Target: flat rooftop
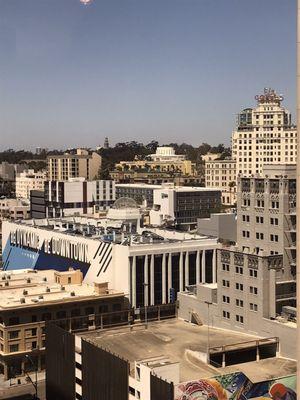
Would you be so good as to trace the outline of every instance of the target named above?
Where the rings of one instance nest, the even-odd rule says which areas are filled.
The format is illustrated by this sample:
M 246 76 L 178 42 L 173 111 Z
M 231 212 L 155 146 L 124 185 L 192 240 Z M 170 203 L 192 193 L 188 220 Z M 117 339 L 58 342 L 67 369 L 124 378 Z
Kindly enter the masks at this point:
M 261 381 L 275 377 L 284 376 L 296 373 L 296 362 L 291 360 L 275 358 L 254 362 L 245 363 L 223 368 L 215 368 L 201 361 L 200 354 L 205 355 L 207 347 L 207 326 L 198 326 L 181 320 L 173 319 L 172 320 L 149 323 L 147 330 L 144 326 L 134 326 L 131 332 L 129 328 L 118 328 L 113 330 L 99 331 L 82 334 L 81 336 L 98 345 L 115 353 L 129 361 L 133 370 L 135 361 L 158 357 L 166 357 L 172 362 L 180 362 L 180 382 L 212 377 L 229 373 L 233 371 L 240 371 L 245 373 L 252 382 Z M 259 338 L 254 336 L 221 329 L 210 328 L 210 347 L 239 343 L 245 341 L 249 341 Z
M 51 231 L 71 237 L 80 237 L 85 239 L 89 239 L 124 245 L 152 245 L 153 243 L 168 244 L 175 242 L 180 242 L 190 240 L 197 240 L 202 241 L 207 240 L 212 244 L 216 244 L 216 239 L 208 236 L 196 234 L 191 234 L 187 232 L 180 232 L 175 230 L 171 230 L 155 228 L 150 228 L 141 229 L 140 233 L 123 232 L 121 229 L 122 224 L 121 220 L 112 222 L 115 226 L 110 226 L 108 221 L 108 228 L 104 228 L 104 219 L 93 220 L 69 218 L 63 218 L 59 219 L 25 220 L 9 222 L 10 223 L 28 227 L 32 229 L 40 229 L 46 231 Z
M 53 303 L 68 302 L 72 302 L 85 299 L 89 300 L 101 297 L 110 297 L 124 295 L 121 293 L 110 289 L 107 293 L 97 293 L 94 286 L 83 283 L 66 284 L 62 285 L 56 282 L 56 276 L 61 274 L 54 270 L 15 270 L 17 271 L 0 272 L 0 311 L 19 308 L 47 305 Z M 66 271 L 63 275 L 72 273 L 76 273 L 76 271 Z

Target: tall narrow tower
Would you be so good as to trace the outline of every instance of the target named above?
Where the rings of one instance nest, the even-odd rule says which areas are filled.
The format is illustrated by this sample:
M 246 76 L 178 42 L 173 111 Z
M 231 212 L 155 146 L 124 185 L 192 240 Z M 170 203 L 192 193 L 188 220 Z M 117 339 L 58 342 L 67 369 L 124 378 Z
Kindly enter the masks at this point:
M 104 149 L 108 149 L 109 147 L 109 142 L 108 137 L 105 137 L 104 145 Z
M 297 162 L 297 198 L 296 203 L 297 233 L 296 240 L 297 244 L 296 246 L 297 252 L 296 261 L 297 291 L 297 398 L 300 398 L 300 329 L 299 325 L 300 319 L 300 146 L 298 141 Z M 298 0 L 297 3 L 297 128 L 299 131 L 300 125 L 300 0 Z

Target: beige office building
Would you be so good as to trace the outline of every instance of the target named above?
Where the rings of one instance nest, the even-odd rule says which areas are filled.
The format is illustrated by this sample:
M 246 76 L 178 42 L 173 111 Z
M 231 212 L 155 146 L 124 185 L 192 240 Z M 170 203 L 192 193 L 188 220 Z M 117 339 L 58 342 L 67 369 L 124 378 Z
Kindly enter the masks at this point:
M 90 153 L 90 152 L 84 149 L 77 149 L 75 154 L 72 152 L 61 155 L 52 155 L 48 156 L 48 175 L 49 179 L 54 181 L 59 180 L 63 181 L 72 178 L 76 178 L 80 177 L 84 178 L 88 180 L 92 180 L 97 179 L 101 165 L 101 156 L 95 152 Z
M 4 379 L 20 375 L 25 371 L 33 370 L 33 366 L 26 356 L 28 354 L 39 371 L 45 367 L 45 327 L 46 321 L 70 318 L 70 328 L 76 329 L 76 324 L 86 322 L 86 327 L 94 325 L 95 318 L 101 318 L 109 313 L 124 310 L 124 294 L 109 289 L 106 283 L 91 285 L 82 283 L 83 276 L 81 270 L 71 270 L 60 272 L 52 270 L 35 271 L 31 270 L 19 270 L 1 272 L 0 278 L 0 374 L 4 374 Z
M 236 202 L 236 181 L 237 177 L 236 172 L 236 160 L 226 159 L 224 160 L 214 160 L 205 162 L 205 186 L 208 188 L 213 188 L 221 190 L 222 194 L 221 200 L 223 205 L 234 205 Z
M 297 145 L 297 133 L 296 126 L 292 124 L 291 113 L 280 105 L 284 98 L 271 89 L 265 89 L 263 94 L 255 97 L 257 101 L 257 108 L 245 108 L 238 116 L 237 128 L 232 135 L 232 155 L 237 163 L 237 174 L 241 174 L 244 176 L 261 173 L 265 164 L 291 164 L 296 163 Z

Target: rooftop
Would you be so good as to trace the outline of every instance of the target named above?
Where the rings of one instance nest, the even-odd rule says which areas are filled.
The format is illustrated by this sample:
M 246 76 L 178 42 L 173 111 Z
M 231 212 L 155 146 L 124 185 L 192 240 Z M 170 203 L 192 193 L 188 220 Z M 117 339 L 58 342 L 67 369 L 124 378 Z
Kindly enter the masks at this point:
M 126 245 L 146 244 L 161 243 L 159 244 L 194 240 L 198 240 L 203 242 L 204 240 L 215 241 L 217 240 L 204 235 L 186 233 L 173 230 L 153 228 L 142 229 L 139 233 L 122 232 L 122 220 L 111 221 L 106 218 L 99 219 L 75 218 L 62 218 L 58 219 L 31 220 L 24 220 L 10 223 L 26 226 L 32 229 L 40 229 L 48 231 L 52 231 L 72 237 L 77 237 Z
M 296 362 L 291 360 L 276 358 L 268 359 L 253 363 L 251 362 L 223 368 L 215 368 L 207 364 L 201 360 L 200 354 L 205 355 L 207 343 L 207 327 L 194 325 L 180 320 L 172 320 L 149 323 L 147 330 L 142 326 L 137 326 L 130 330 L 124 327 L 105 331 L 95 331 L 90 333 L 86 333 L 81 336 L 99 346 L 109 350 L 128 360 L 131 365 L 131 370 L 133 370 L 135 361 L 159 357 L 166 357 L 172 362 L 180 362 L 180 382 L 211 377 L 232 372 L 237 370 L 245 373 L 252 382 L 261 381 L 275 377 L 288 375 L 296 373 Z M 256 337 L 232 331 L 210 328 L 210 347 L 232 344 L 257 339 Z
M 56 277 L 60 275 L 77 275 L 78 271 L 72 270 L 61 273 L 54 270 L 45 270 L 41 271 L 35 270 L 17 270 L 8 272 L 0 272 L 0 311 L 11 309 L 45 305 L 50 303 L 69 302 L 74 302 L 74 299 L 79 300 L 98 298 L 105 296 L 109 297 L 113 296 L 122 295 L 122 293 L 110 290 L 99 293 L 94 286 L 81 283 L 82 279 L 74 279 L 74 283 L 70 284 L 61 284 L 57 282 Z

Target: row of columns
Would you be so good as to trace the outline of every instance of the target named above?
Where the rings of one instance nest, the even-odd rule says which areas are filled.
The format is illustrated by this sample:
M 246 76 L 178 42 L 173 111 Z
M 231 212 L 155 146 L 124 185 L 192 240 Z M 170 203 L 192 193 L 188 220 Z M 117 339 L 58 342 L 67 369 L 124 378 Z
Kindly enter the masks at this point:
M 148 255 L 145 256 L 144 265 L 144 306 L 154 305 L 154 254 Z M 170 290 L 172 286 L 172 253 L 166 253 L 162 253 L 162 304 L 170 302 Z M 182 291 L 190 284 L 189 279 L 189 252 L 180 252 L 179 261 L 179 291 Z M 206 250 L 198 250 L 196 253 L 196 284 L 201 283 L 206 283 Z M 131 286 L 131 302 L 133 307 L 136 307 L 136 256 L 133 256 L 132 269 L 128 279 L 132 279 L 129 285 L 129 289 Z M 216 265 L 216 249 L 213 249 L 212 264 L 212 282 L 216 283 L 217 276 Z M 166 274 L 167 260 L 166 259 L 168 254 L 168 274 Z M 202 253 L 201 262 L 201 274 L 202 280 L 200 277 L 200 257 Z M 183 267 L 185 272 L 185 279 L 183 283 Z M 186 254 L 185 261 L 183 261 L 184 253 Z M 149 302 L 149 289 L 150 291 L 150 305 Z M 149 280 L 149 268 L 150 270 L 150 283 Z M 166 281 L 168 284 L 166 293 Z

